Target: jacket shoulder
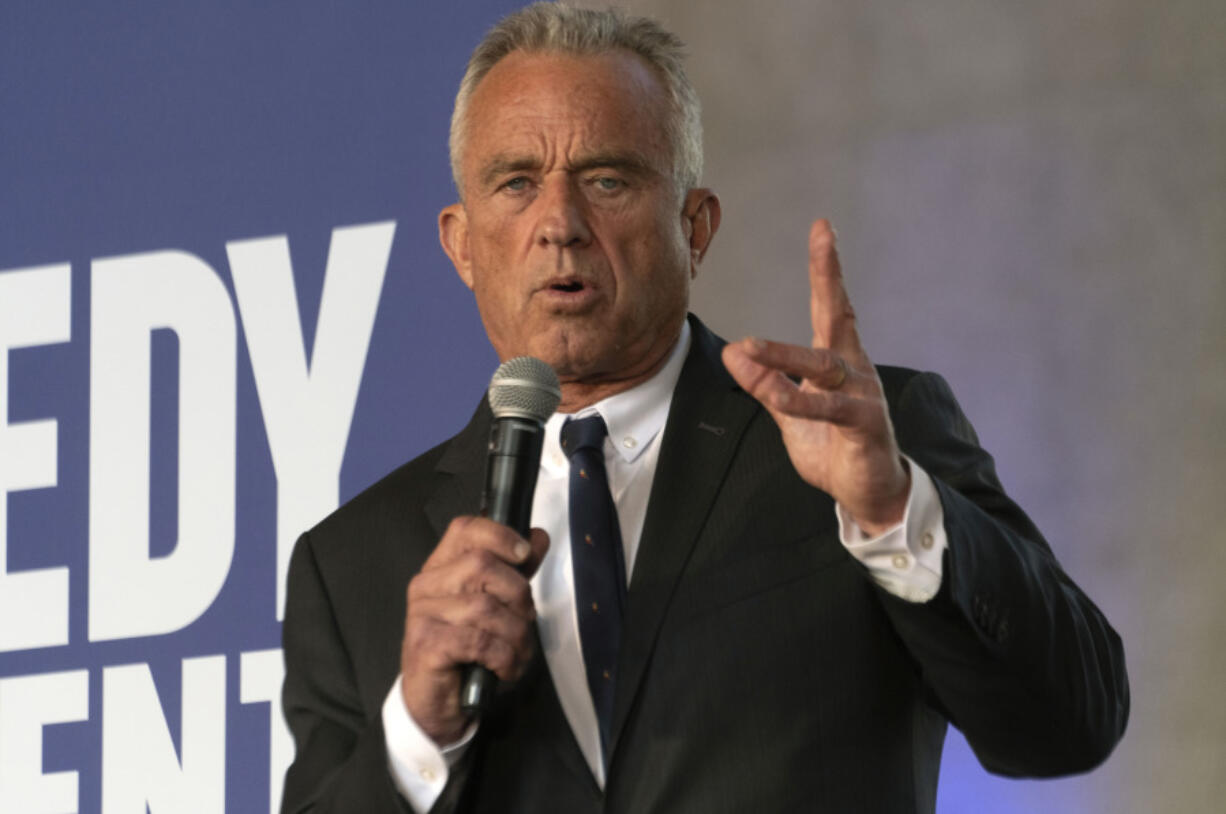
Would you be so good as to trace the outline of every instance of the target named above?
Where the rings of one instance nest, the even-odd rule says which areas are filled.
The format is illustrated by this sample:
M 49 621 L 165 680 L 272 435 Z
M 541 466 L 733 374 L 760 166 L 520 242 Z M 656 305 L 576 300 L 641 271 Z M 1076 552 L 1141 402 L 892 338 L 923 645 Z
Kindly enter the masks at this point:
M 371 484 L 337 508 L 308 532 L 312 537 L 327 536 L 339 529 L 350 529 L 367 521 L 372 518 L 402 511 L 411 503 L 421 503 L 420 497 L 428 493 L 438 477 L 437 466 L 451 440 L 439 444 L 398 467 Z
M 919 371 L 911 368 L 887 365 L 876 365 L 876 369 L 881 382 L 884 394 L 891 405 L 897 402 L 908 385 L 918 376 L 924 375 Z

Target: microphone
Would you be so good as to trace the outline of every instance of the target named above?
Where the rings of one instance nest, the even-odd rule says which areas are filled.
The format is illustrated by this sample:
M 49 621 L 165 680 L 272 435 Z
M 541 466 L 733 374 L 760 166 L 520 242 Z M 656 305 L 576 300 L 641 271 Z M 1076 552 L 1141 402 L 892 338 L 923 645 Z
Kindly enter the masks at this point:
M 493 374 L 487 396 L 494 418 L 491 428 L 481 512 L 485 516 L 509 527 L 526 539 L 529 534 L 532 503 L 540 462 L 544 433 L 544 424 L 555 411 L 561 399 L 560 385 L 556 374 L 548 364 L 534 357 L 522 356 L 503 363 Z M 468 665 L 461 689 L 460 706 L 468 714 L 477 716 L 488 709 L 494 696 L 498 680 L 496 675 L 481 665 Z

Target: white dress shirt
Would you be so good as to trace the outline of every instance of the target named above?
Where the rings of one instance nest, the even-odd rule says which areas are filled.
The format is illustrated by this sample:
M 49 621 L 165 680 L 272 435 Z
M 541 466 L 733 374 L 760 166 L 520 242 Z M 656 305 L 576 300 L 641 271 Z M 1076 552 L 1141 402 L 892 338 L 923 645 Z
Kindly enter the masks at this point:
M 569 464 L 560 446 L 560 428 L 569 415 L 555 414 L 547 423 L 531 523 L 549 533 L 550 548 L 531 583 L 543 653 L 565 715 L 594 778 L 603 789 L 605 778 L 597 720 L 587 683 L 575 610 L 568 513 Z M 604 448 L 607 473 L 622 532 L 627 580 L 632 573 L 673 391 L 691 343 L 688 321 L 663 368 L 648 381 L 582 410 L 574 418 L 600 413 L 609 431 Z M 941 583 L 941 561 L 946 542 L 941 505 L 928 475 L 908 458 L 913 483 L 902 523 L 875 538 L 866 538 L 847 513 L 836 505 L 841 541 L 885 590 L 910 601 L 925 601 L 935 595 Z M 477 729 L 474 723 L 458 743 L 440 749 L 414 722 L 403 704 L 398 676 L 385 701 L 382 712 L 391 773 L 396 787 L 416 811 L 427 812 L 446 785 L 449 769 L 463 753 Z

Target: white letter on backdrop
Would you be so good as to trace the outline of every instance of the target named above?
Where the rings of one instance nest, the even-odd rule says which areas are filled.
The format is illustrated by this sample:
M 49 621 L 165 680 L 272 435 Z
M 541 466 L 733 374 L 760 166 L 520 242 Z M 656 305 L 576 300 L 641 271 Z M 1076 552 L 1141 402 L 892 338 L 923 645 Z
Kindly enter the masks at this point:
M 304 347 L 287 237 L 277 236 L 226 243 L 231 271 L 277 479 L 277 619 L 283 619 L 286 571 L 295 538 L 338 505 L 340 472 L 396 223 L 389 221 L 333 230 L 310 364 Z
M 131 814 L 148 810 L 157 814 L 223 814 L 225 799 L 225 656 L 184 659 L 182 665 L 180 752 L 177 756 L 149 668 L 145 663 L 106 668 L 103 672 L 102 751 L 102 814 Z
M 94 641 L 158 634 L 178 630 L 197 619 L 215 599 L 228 573 L 235 545 L 236 331 L 230 298 L 216 273 L 201 259 L 181 251 L 163 251 L 95 260 L 92 265 L 91 352 L 89 639 Z M 174 330 L 179 344 L 178 499 L 178 539 L 175 549 L 165 557 L 149 557 L 151 331 L 163 328 Z
M 7 492 L 52 487 L 57 484 L 57 420 L 50 419 L 8 424 L 8 353 L 10 349 L 70 341 L 71 324 L 71 279 L 69 263 L 0 272 L 0 621 L 0 652 L 67 644 L 69 640 L 68 619 L 69 604 L 68 567 L 53 567 L 11 573 L 7 571 Z
M 294 744 L 281 710 L 280 692 L 284 676 L 284 664 L 282 651 L 277 649 L 241 653 L 240 666 L 240 700 L 243 704 L 269 702 L 270 745 L 269 766 L 270 814 L 276 814 L 279 810 L 284 776 L 294 755 Z
M 43 730 L 44 725 L 86 720 L 88 716 L 89 680 L 87 670 L 70 671 L 0 679 L 0 811 L 33 814 L 74 814 L 79 808 L 78 773 L 73 770 L 42 774 Z

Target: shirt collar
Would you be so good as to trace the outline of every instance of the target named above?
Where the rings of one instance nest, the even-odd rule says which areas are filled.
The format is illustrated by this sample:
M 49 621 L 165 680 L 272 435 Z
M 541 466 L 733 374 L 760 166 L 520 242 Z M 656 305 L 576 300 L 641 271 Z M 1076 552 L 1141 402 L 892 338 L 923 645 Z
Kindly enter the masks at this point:
M 562 424 L 570 417 L 579 418 L 598 413 L 605 421 L 613 449 L 627 463 L 631 463 L 646 451 L 663 428 L 667 418 L 672 396 L 691 343 L 691 329 L 687 318 L 683 323 L 680 334 L 665 364 L 649 379 L 630 389 L 608 397 L 572 415 L 556 413 L 546 422 L 545 450 L 548 456 L 555 454 L 561 456 L 559 436 Z

